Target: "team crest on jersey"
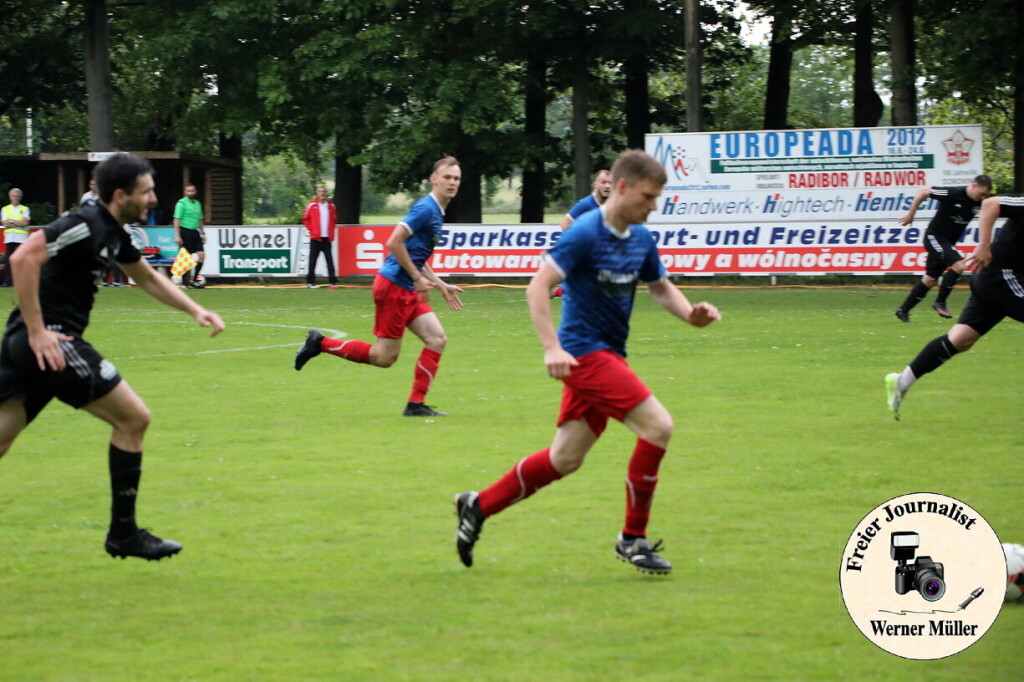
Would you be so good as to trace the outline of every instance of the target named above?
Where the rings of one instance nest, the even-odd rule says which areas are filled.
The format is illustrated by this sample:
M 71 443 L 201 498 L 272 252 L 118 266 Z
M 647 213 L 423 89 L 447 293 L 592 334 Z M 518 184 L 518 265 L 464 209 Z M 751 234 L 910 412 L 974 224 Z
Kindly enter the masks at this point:
M 943 145 L 947 152 L 947 161 L 955 165 L 961 165 L 969 162 L 970 158 L 971 150 L 975 143 L 971 138 L 967 138 L 960 130 L 956 130 L 951 137 L 943 141 Z

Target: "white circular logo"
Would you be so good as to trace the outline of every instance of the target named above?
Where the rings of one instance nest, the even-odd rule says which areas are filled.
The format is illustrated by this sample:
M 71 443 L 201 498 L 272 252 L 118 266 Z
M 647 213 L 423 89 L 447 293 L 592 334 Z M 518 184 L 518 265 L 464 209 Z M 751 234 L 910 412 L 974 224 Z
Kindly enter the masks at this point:
M 914 493 L 887 500 L 866 515 L 854 529 L 846 546 L 840 567 L 840 582 L 845 605 L 856 626 L 871 642 L 893 654 L 910 659 L 938 659 L 960 652 L 978 640 L 993 623 L 1003 603 L 1006 580 L 1006 563 L 1000 542 L 983 516 L 964 502 L 937 493 Z

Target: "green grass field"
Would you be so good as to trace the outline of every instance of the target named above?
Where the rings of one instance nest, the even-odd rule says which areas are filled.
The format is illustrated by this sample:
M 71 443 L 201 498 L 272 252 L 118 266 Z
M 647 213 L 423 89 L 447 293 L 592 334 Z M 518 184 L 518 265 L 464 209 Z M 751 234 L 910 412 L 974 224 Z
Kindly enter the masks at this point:
M 688 291 L 691 300 L 711 300 L 723 310 L 723 322 L 697 331 L 666 315 L 641 291 L 633 321 L 629 361 L 674 415 L 677 431 L 664 464 L 650 530 L 676 568 L 668 578 L 645 577 L 613 558 L 613 540 L 622 522 L 624 473 L 633 438 L 623 426 L 612 423 L 581 471 L 487 522 L 472 570 L 461 567 L 454 550 L 453 493 L 486 486 L 523 456 L 549 445 L 560 389 L 545 373 L 521 289 L 468 289 L 462 314 L 439 310 L 450 341 L 429 401 L 453 416 L 432 420 L 401 417 L 419 344 L 411 337 L 397 365 L 386 371 L 322 355 L 297 374 L 292 357 L 310 325 L 369 339 L 373 308 L 368 290 L 220 288 L 190 293 L 226 318 L 228 331 L 213 340 L 181 313 L 162 307 L 137 290 L 101 290 L 87 338 L 112 360 L 153 410 L 139 504 L 140 523 L 185 544 L 183 553 L 165 562 L 111 561 L 102 548 L 109 507 L 105 425 L 55 403 L 24 433 L 0 464 L 0 680 L 469 680 L 896 679 L 1019 679 L 1024 605 L 1008 605 L 982 640 L 952 658 L 928 662 L 904 661 L 877 648 L 858 632 L 841 603 L 838 574 L 845 542 L 864 514 L 891 496 L 930 490 L 963 499 L 982 513 L 1004 541 L 1022 542 L 1020 458 L 1024 437 L 1017 405 L 1024 376 L 1024 328 L 1010 321 L 912 389 L 898 424 L 886 411 L 881 377 L 904 366 L 923 344 L 949 327 L 922 304 L 909 326 L 890 315 L 904 290 L 712 289 Z M 950 303 L 958 311 L 967 295 L 958 288 Z

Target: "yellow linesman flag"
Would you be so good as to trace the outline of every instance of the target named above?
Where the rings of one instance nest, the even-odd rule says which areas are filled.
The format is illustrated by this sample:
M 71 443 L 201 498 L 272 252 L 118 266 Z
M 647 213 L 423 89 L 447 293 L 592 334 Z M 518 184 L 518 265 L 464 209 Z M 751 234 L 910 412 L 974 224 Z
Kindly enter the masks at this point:
M 183 247 L 181 247 L 171 267 L 171 274 L 177 276 L 181 276 L 193 268 L 197 263 L 196 259 Z

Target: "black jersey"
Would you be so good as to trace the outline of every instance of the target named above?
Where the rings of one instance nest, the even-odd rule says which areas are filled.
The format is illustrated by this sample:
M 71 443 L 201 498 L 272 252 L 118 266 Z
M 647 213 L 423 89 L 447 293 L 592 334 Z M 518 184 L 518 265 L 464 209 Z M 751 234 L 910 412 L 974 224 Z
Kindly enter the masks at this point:
M 142 255 L 131 242 L 129 234 L 103 206 L 94 204 L 82 207 L 61 217 L 43 228 L 50 260 L 41 268 L 39 294 L 44 321 L 48 325 L 59 325 L 62 331 L 81 335 L 87 326 L 98 283 L 115 261 L 122 263 L 135 263 Z M 16 307 L 8 319 L 8 330 L 22 324 L 20 310 Z
M 1012 270 L 1019 274 L 1024 275 L 1024 196 L 999 196 L 1000 211 L 999 216 L 1007 219 L 993 239 L 992 248 L 992 259 L 990 267 L 995 267 Z
M 929 196 L 939 202 L 939 206 L 935 215 L 929 223 L 927 231 L 947 239 L 952 243 L 957 243 L 971 219 L 975 217 L 979 210 L 981 202 L 971 199 L 966 190 L 966 185 L 957 187 L 933 187 Z

